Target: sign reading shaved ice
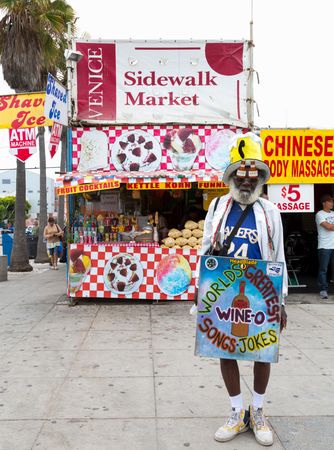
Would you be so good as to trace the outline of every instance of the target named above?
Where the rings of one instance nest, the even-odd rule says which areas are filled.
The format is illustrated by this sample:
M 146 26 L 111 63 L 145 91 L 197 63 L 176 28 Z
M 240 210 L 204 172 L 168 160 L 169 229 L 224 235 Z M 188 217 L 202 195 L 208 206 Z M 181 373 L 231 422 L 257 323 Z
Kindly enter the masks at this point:
M 265 362 L 277 362 L 278 358 L 280 327 L 280 316 L 282 299 L 283 263 L 257 260 L 238 259 L 212 256 L 201 256 L 198 298 L 198 308 L 196 332 L 196 355 L 227 359 L 250 360 Z
M 179 254 L 172 254 L 165 257 L 158 263 L 156 274 L 156 281 L 161 291 L 167 295 L 174 296 L 180 295 L 188 289 L 191 282 L 192 272 L 188 260 L 183 256 Z

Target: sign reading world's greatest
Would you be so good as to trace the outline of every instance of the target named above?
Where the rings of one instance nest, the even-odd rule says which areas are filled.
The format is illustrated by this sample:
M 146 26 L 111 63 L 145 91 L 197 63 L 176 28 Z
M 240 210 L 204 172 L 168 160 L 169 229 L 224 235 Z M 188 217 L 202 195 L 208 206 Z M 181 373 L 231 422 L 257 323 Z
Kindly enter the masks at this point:
M 198 307 L 195 354 L 202 356 L 228 359 L 251 360 L 266 362 L 278 362 L 278 356 L 280 325 L 280 313 L 282 296 L 283 264 L 258 260 L 245 260 L 211 256 L 202 256 L 200 263 L 200 273 L 198 299 Z

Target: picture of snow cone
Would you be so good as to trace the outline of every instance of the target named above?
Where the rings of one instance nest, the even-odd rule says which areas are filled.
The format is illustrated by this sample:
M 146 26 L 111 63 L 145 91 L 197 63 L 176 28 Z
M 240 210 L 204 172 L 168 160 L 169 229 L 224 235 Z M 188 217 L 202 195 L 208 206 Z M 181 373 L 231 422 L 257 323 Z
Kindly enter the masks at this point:
M 167 150 L 172 162 L 174 170 L 189 170 L 192 168 L 198 154 L 202 146 L 202 143 L 199 136 L 190 128 L 184 128 L 177 130 L 173 130 L 166 134 L 163 144 L 163 147 Z
M 230 163 L 230 140 L 236 135 L 233 131 L 228 129 L 224 129 L 213 133 L 206 141 L 205 146 L 205 156 L 207 161 L 211 167 L 215 169 L 224 171 Z
M 69 278 L 70 294 L 74 294 L 80 289 L 82 284 L 85 279 L 91 268 L 91 261 L 89 256 L 84 254 L 81 250 L 77 249 L 73 249 L 70 253 Z
M 190 283 L 191 283 L 192 273 L 188 260 L 184 256 L 177 254 L 173 254 L 165 257 L 159 262 L 156 273 L 156 277 L 157 283 L 161 291 L 166 294 L 172 296 L 177 296 L 188 290 Z

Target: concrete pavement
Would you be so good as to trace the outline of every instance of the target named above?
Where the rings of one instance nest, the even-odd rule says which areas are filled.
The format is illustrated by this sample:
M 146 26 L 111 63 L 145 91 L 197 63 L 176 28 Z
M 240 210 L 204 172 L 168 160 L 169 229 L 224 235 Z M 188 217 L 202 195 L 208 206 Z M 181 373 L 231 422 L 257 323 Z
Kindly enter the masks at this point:
M 152 303 L 115 303 L 103 301 L 86 301 L 69 308 L 65 295 L 65 266 L 54 272 L 43 266 L 35 266 L 34 272 L 23 274 L 8 273 L 9 280 L 0 284 L 0 450 L 169 450 L 260 449 L 252 433 L 248 432 L 227 443 L 218 443 L 213 440 L 214 431 L 222 425 L 229 410 L 229 402 L 219 373 L 218 360 L 194 357 L 194 317 L 189 315 L 189 304 L 184 302 Z M 268 390 L 265 409 L 275 433 L 274 449 L 333 449 L 334 422 L 334 300 L 319 302 L 315 294 L 295 294 L 290 296 L 287 310 L 289 318 L 288 329 L 281 338 L 280 363 L 272 365 L 272 374 Z M 252 376 L 251 363 L 241 363 L 243 393 L 247 404 L 251 398 Z

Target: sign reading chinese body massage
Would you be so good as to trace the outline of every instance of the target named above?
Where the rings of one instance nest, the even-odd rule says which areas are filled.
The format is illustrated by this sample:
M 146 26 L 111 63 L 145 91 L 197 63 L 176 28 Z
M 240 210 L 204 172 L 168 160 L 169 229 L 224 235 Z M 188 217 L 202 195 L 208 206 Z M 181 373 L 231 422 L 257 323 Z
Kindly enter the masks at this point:
M 263 158 L 270 168 L 271 176 L 269 183 L 274 184 L 304 184 L 328 183 L 334 176 L 334 130 L 262 130 L 260 134 L 263 141 Z
M 77 41 L 76 50 L 82 53 L 83 57 L 76 65 L 75 71 L 76 75 L 74 94 L 77 114 L 74 119 L 94 123 L 190 123 L 224 123 L 247 127 L 247 111 L 246 104 L 249 75 L 249 57 L 248 42 L 244 41 L 223 42 L 171 41 L 93 42 L 83 42 Z
M 202 256 L 200 266 L 200 278 L 198 296 L 198 307 L 195 354 L 202 356 L 232 359 L 252 360 L 266 362 L 277 362 L 280 330 L 280 309 L 282 294 L 283 264 L 256 260 L 244 260 L 210 256 Z

